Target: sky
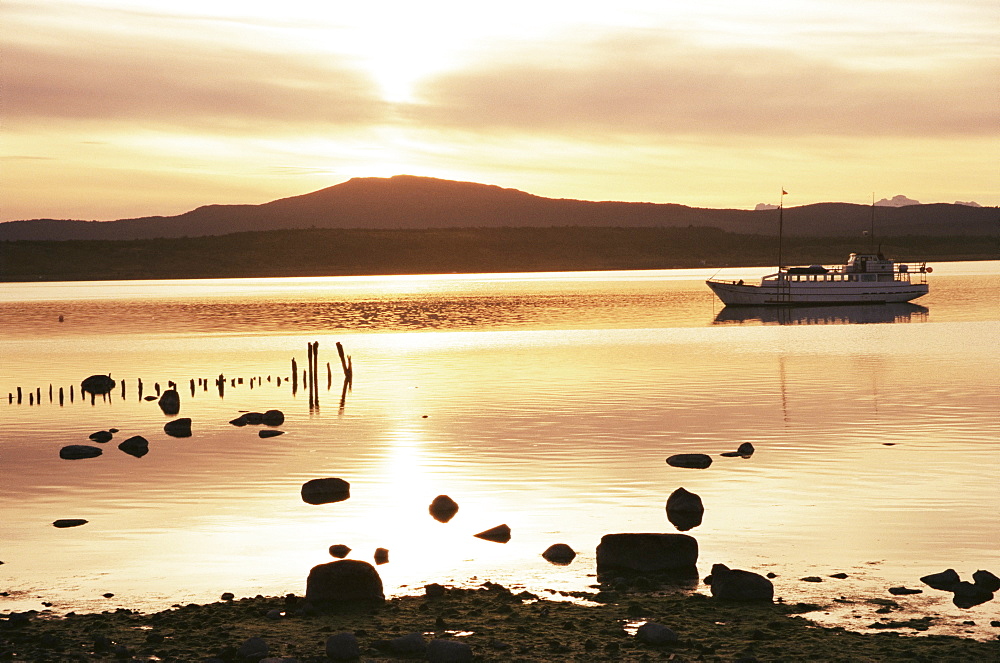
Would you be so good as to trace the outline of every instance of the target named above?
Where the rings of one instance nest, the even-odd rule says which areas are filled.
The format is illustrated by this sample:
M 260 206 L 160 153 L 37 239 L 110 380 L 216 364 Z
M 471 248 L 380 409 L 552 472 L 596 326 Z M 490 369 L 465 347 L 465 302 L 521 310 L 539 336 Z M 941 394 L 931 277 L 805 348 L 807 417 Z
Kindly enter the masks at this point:
M 619 0 L 615 2 L 527 0 L 481 3 L 458 0 L 274 1 L 242 0 L 4 0 L 0 5 L 0 221 L 36 218 L 111 219 L 181 213 L 205 204 L 259 203 L 318 190 L 353 178 L 407 174 L 500 185 L 547 197 L 677 203 L 698 207 L 751 209 L 759 203 L 797 205 L 828 201 L 866 203 L 899 195 L 925 203 L 961 201 L 1000 206 L 1000 5 L 994 0 L 765 0 L 753 3 L 735 0 Z

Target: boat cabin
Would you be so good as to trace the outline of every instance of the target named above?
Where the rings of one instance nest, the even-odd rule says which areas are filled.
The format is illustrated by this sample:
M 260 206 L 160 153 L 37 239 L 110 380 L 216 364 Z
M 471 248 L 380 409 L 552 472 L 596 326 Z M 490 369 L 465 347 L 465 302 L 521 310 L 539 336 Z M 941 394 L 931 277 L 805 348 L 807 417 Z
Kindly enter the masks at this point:
M 865 254 L 851 253 L 848 260 L 843 269 L 844 273 L 892 273 L 894 270 L 894 261 L 885 258 L 881 253 L 877 254 Z

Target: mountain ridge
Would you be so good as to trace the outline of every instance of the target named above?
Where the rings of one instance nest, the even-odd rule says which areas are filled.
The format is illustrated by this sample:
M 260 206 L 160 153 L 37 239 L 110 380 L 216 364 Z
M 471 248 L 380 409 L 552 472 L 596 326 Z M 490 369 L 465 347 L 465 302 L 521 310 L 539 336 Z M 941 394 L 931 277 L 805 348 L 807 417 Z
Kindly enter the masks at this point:
M 212 236 L 243 232 L 315 228 L 392 229 L 538 227 L 711 227 L 734 233 L 776 235 L 778 223 L 776 211 L 700 208 L 671 203 L 596 201 L 542 197 L 519 190 L 492 185 L 399 174 L 390 178 L 357 178 L 308 193 L 259 204 L 207 204 L 175 216 L 152 216 L 103 221 L 40 219 L 0 222 L 0 240 L 122 240 Z M 995 234 L 1000 226 L 1000 215 L 995 208 L 940 203 L 876 208 L 876 235 L 962 236 Z M 849 203 L 819 203 L 784 209 L 784 233 L 789 236 L 823 236 L 860 234 L 871 226 L 871 207 Z

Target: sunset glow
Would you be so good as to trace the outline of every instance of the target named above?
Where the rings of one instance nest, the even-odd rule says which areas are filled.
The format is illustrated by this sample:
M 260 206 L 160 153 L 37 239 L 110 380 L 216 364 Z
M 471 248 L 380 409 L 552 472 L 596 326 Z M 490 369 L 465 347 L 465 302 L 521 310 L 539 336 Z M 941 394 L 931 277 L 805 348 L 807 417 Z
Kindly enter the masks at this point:
M 0 8 L 5 40 L 2 72 L 3 166 L 0 219 L 57 218 L 102 219 L 177 214 L 208 203 L 261 203 L 320 189 L 357 177 L 409 174 L 494 184 L 556 198 L 674 202 L 693 206 L 751 208 L 787 188 L 791 205 L 830 201 L 861 202 L 901 194 L 919 201 L 1000 204 L 1000 38 L 1000 10 L 981 0 L 868 1 L 846 5 L 829 1 L 700 4 L 630 0 L 621 3 L 511 1 L 500 6 L 442 0 L 414 4 L 392 0 L 361 3 L 120 0 L 7 0 Z

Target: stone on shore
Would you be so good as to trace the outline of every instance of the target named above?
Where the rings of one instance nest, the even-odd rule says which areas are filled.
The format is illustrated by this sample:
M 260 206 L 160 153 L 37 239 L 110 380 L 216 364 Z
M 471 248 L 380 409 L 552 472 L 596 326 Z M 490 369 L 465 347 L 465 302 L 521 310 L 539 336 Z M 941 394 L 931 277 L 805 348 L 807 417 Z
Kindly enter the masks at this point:
M 451 498 L 447 495 L 437 495 L 429 506 L 429 514 L 436 520 L 443 523 L 447 523 L 455 516 L 459 509 L 458 504 Z
M 652 622 L 647 622 L 639 627 L 636 632 L 636 638 L 643 643 L 655 646 L 662 646 L 677 643 L 679 639 L 678 635 L 670 628 L 658 623 Z
M 168 389 L 162 393 L 158 401 L 158 405 L 164 414 L 172 416 L 177 414 L 180 409 L 180 398 L 178 392 L 174 389 Z
M 192 434 L 191 426 L 192 420 L 189 418 L 181 418 L 168 422 L 164 426 L 164 431 L 168 436 L 179 438 L 190 437 Z
M 772 582 L 763 576 L 753 572 L 737 569 L 731 569 L 723 564 L 716 564 L 712 566 L 711 579 L 711 595 L 720 600 L 745 602 L 754 601 L 772 601 L 774 590 Z
M 301 488 L 301 497 L 304 502 L 315 505 L 339 502 L 350 498 L 350 484 L 342 479 L 333 477 L 308 480 Z
M 237 651 L 237 656 L 242 659 L 248 659 L 254 661 L 258 661 L 266 657 L 269 652 L 269 648 L 266 642 L 262 639 L 258 637 L 251 637 L 242 643 Z
M 59 454 L 61 459 L 80 459 L 91 458 L 99 456 L 103 453 L 101 448 L 88 445 L 68 445 L 61 448 Z
M 712 458 L 705 454 L 677 454 L 667 458 L 666 463 L 674 467 L 698 469 L 704 469 L 709 467 L 712 463 Z
M 498 543 L 507 543 L 511 537 L 511 531 L 508 525 L 503 524 L 473 535 L 477 538 Z
M 357 639 L 354 633 L 350 632 L 344 632 L 330 636 L 327 640 L 325 646 L 326 654 L 328 658 L 335 661 L 344 660 L 352 660 L 360 657 L 360 650 Z
M 116 386 L 117 382 L 108 375 L 93 375 L 84 379 L 81 383 L 81 387 L 82 391 L 98 395 L 110 393 Z
M 339 560 L 312 567 L 307 579 L 306 600 L 317 607 L 357 604 L 379 604 L 384 602 L 383 584 L 377 570 L 369 563 L 359 560 Z
M 148 440 L 141 436 L 134 436 L 127 439 L 118 445 L 118 448 L 124 452 L 137 458 L 140 458 L 148 453 L 149 449 L 149 445 Z
M 413 632 L 406 635 L 383 641 L 379 641 L 375 643 L 376 647 L 397 655 L 405 656 L 425 654 L 427 643 L 424 638 L 423 633 L 419 632 Z
M 432 663 L 471 663 L 474 659 L 472 648 L 468 643 L 453 640 L 437 639 L 433 639 L 426 645 L 425 656 L 426 660 Z
M 604 535 L 597 547 L 597 573 L 613 571 L 678 574 L 697 577 L 698 543 L 693 537 L 683 534 L 653 533 L 618 533 Z
M 942 572 L 928 575 L 920 578 L 920 581 L 935 589 L 946 591 L 953 591 L 961 581 L 957 572 L 953 569 L 948 569 Z
M 558 543 L 550 546 L 542 553 L 542 557 L 547 561 L 555 565 L 564 566 L 570 564 L 575 559 L 576 553 L 568 544 Z

